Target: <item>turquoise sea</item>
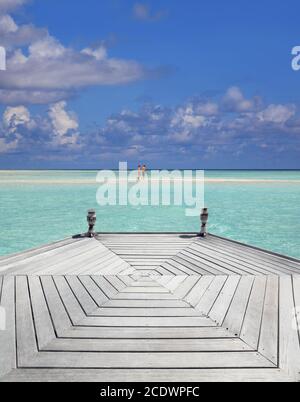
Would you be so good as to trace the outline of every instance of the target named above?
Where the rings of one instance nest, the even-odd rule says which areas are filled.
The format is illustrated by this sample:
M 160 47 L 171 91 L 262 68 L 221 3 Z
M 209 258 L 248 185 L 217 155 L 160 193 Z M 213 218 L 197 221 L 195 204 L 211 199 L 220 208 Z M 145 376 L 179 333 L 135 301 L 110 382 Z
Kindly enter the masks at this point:
M 89 208 L 96 208 L 98 217 L 97 230 L 107 232 L 190 232 L 199 231 L 199 217 L 185 217 L 185 206 L 154 207 L 114 206 L 99 207 L 96 201 L 96 193 L 99 186 L 96 182 L 97 171 L 0 171 L 0 255 L 6 255 L 28 249 L 86 231 L 86 213 Z M 300 171 L 206 171 L 205 202 L 210 211 L 209 229 L 212 233 L 300 259 Z

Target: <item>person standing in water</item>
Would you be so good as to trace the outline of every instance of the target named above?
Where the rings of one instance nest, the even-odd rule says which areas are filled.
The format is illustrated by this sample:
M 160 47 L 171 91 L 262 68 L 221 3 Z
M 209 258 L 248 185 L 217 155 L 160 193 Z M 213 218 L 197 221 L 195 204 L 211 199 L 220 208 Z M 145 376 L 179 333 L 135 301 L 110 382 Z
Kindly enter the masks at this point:
M 147 168 L 145 164 L 144 164 L 142 168 L 142 174 L 144 180 L 147 170 Z
M 140 164 L 138 166 L 138 181 L 140 181 L 141 177 L 141 172 L 142 168 Z

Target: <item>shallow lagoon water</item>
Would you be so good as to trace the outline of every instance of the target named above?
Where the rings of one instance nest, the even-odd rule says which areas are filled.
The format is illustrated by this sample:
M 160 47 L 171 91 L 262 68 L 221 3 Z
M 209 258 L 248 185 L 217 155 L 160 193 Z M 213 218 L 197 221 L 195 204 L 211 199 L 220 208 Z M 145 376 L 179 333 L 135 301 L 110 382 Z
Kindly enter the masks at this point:
M 99 207 L 96 201 L 96 193 L 99 186 L 95 181 L 97 172 L 87 171 L 19 171 L 13 172 L 1 171 L 0 176 L 0 255 L 5 255 L 25 250 L 73 235 L 84 232 L 86 228 L 86 210 L 95 207 L 98 216 L 97 231 L 110 232 L 192 232 L 199 230 L 199 217 L 186 217 L 185 206 L 154 207 L 114 206 Z M 206 171 L 205 202 L 210 211 L 209 229 L 212 233 L 300 259 L 300 171 Z

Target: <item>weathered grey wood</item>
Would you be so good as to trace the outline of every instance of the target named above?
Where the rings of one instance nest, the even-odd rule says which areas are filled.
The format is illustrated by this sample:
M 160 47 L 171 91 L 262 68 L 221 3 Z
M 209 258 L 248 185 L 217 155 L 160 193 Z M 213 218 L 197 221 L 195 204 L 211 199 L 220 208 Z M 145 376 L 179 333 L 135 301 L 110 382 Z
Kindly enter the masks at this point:
M 197 310 L 201 311 L 204 315 L 208 315 L 209 312 L 214 304 L 225 284 L 227 280 L 227 277 L 219 276 L 217 276 L 212 282 L 209 286 L 207 290 L 195 307 Z
M 77 239 L 69 238 L 64 240 L 50 243 L 50 244 L 39 247 L 34 248 L 30 250 L 17 253 L 11 255 L 5 256 L 0 257 L 0 266 L 3 266 L 7 264 L 7 260 L 10 263 L 15 263 L 19 261 L 24 261 L 24 259 L 46 252 L 46 251 L 56 249 L 62 247 L 66 245 L 75 243 L 79 243 L 83 239 Z
M 72 276 L 67 276 L 66 279 L 70 287 L 79 303 L 86 314 L 90 314 L 94 312 L 98 307 L 96 303 L 89 294 L 83 285 L 79 280 L 78 277 Z
M 279 285 L 278 287 L 279 277 L 269 276 L 267 281 L 267 285 L 265 297 L 264 308 L 262 320 L 261 334 L 260 336 L 259 347 L 258 349 L 261 354 L 266 357 L 272 362 L 278 366 L 278 327 L 279 305 L 278 307 L 279 299 Z
M 222 325 L 223 322 L 231 302 L 238 286 L 240 281 L 240 277 L 236 276 L 230 276 L 227 280 L 217 299 L 211 309 L 208 313 L 209 317 L 215 321 L 218 325 Z
M 83 319 L 80 323 L 80 325 L 92 327 L 117 327 L 121 328 L 128 327 L 158 327 L 162 328 L 167 327 L 187 327 L 212 327 L 216 325 L 205 317 L 198 315 L 200 316 L 184 317 L 87 317 Z
M 0 304 L 5 304 L 8 315 L 8 331 L 0 332 L 0 381 L 56 381 L 60 380 L 113 381 L 161 380 L 170 381 L 299 381 L 300 361 L 300 334 L 297 310 L 300 303 L 300 262 L 213 236 L 200 239 L 191 234 L 101 234 L 95 239 L 70 239 L 13 256 L 0 259 L 0 267 L 6 276 L 0 276 Z
M 185 381 L 198 383 L 207 382 L 215 383 L 217 378 L 224 382 L 287 382 L 292 381 L 290 377 L 286 376 L 280 369 L 258 369 L 204 369 L 147 369 L 139 370 L 117 369 L 113 370 L 107 369 L 82 370 L 60 369 L 41 369 L 35 370 L 29 369 L 23 369 L 13 372 L 3 379 L 8 382 L 27 382 L 29 381 L 42 382 L 46 381 L 51 382 L 109 382 L 147 382 L 182 382 L 183 377 Z
M 89 315 L 95 316 L 122 317 L 192 317 L 202 315 L 199 312 L 189 307 L 182 307 L 180 308 L 176 307 L 170 308 L 164 307 L 160 307 L 152 308 L 148 307 L 142 308 L 143 307 L 135 308 L 134 307 L 128 308 L 121 308 L 123 307 L 115 308 L 111 308 L 104 305 L 98 310 Z
M 265 277 L 257 277 L 254 281 L 253 288 L 250 297 L 248 306 L 242 328 L 241 333 L 241 338 L 249 345 L 254 349 L 258 349 L 259 336 L 260 334 L 262 320 L 262 316 L 264 307 L 267 278 Z
M 244 256 L 248 260 L 262 265 L 269 266 L 275 268 L 280 272 L 285 273 L 299 273 L 300 267 L 300 262 L 290 261 L 288 258 L 280 257 L 270 253 L 257 250 L 250 247 L 232 242 L 224 239 L 220 240 L 212 237 L 212 238 L 207 240 L 210 241 L 221 248 L 228 248 L 228 250 L 235 250 L 239 252 L 240 256 Z
M 71 328 L 72 323 L 69 317 L 63 304 L 54 282 L 53 278 L 49 277 L 42 277 L 41 281 L 48 307 L 51 312 L 51 316 L 53 323 L 54 328 L 56 333 L 58 337 L 63 336 L 66 329 Z
M 39 349 L 42 348 L 54 339 L 56 335 L 52 323 L 51 318 L 41 284 L 39 277 L 29 277 L 28 280 L 29 287 L 28 291 L 31 298 L 32 312 L 34 318 L 36 334 Z
M 28 364 L 28 362 L 31 362 L 34 356 L 38 351 L 38 346 L 36 342 L 35 331 L 34 324 L 32 320 L 32 312 L 30 298 L 28 291 L 28 282 L 26 277 L 20 276 L 16 278 L 16 317 L 17 353 L 17 357 L 18 367 L 22 367 L 23 364 Z
M 199 302 L 211 284 L 213 282 L 214 278 L 213 276 L 207 276 L 200 278 L 185 298 L 184 300 L 185 300 L 190 304 L 195 307 Z
M 293 294 L 293 284 L 292 277 L 280 277 L 280 328 L 279 351 L 280 359 L 279 363 L 281 368 L 291 377 L 293 381 L 300 381 L 299 371 L 300 363 L 300 353 L 299 332 L 297 331 L 297 327 L 295 305 Z
M 46 346 L 43 350 L 56 352 L 57 351 L 69 351 L 92 352 L 138 352 L 188 352 L 192 351 L 197 352 L 226 352 L 229 350 L 233 352 L 236 351 L 249 351 L 252 349 L 239 339 L 233 339 L 229 338 L 221 339 L 186 339 L 139 339 L 138 341 L 133 339 L 79 339 L 65 339 L 57 340 Z
M 250 295 L 254 281 L 254 278 L 250 276 L 246 276 L 241 278 L 240 282 L 234 297 L 231 305 L 227 314 L 223 325 L 233 334 L 237 336 L 240 334 L 246 311 Z
M 15 296 L 15 278 L 11 276 L 9 278 L 8 276 L 4 278 L 0 276 L 0 287 L 1 291 L 0 296 L 0 307 L 4 309 L 6 318 L 5 330 L 0 331 L 0 378 L 12 370 L 16 368 L 16 348 L 15 325 L 15 302 L 14 304 Z
M 207 242 L 195 242 L 189 247 L 194 248 L 202 251 L 208 249 L 214 252 L 215 258 L 219 261 L 226 261 L 233 265 L 243 269 L 247 273 L 251 275 L 257 275 L 261 274 L 266 275 L 275 274 L 279 272 L 271 267 L 262 268 L 262 265 L 257 263 L 251 263 L 250 259 L 243 258 L 239 252 L 235 250 L 230 249 L 230 246 L 222 247 L 216 247 L 216 245 L 212 245 L 208 240 Z

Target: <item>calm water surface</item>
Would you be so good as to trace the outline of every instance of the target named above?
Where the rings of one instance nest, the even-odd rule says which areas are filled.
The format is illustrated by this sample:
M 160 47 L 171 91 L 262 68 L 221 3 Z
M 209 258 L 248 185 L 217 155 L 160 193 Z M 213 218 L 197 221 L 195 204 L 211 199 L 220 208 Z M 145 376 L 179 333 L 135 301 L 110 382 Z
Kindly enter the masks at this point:
M 96 208 L 98 217 L 97 230 L 108 232 L 120 231 L 125 232 L 161 232 L 165 231 L 178 232 L 199 231 L 199 217 L 189 218 L 185 216 L 185 207 L 110 207 L 101 207 L 97 205 L 96 196 L 98 185 L 95 180 L 97 172 L 87 171 L 20 171 L 14 172 L 0 171 L 0 255 L 6 255 L 31 248 L 78 233 L 82 233 L 86 228 L 86 211 L 90 208 Z M 210 210 L 210 232 L 226 237 L 284 254 L 300 258 L 300 171 L 206 171 L 205 201 Z

